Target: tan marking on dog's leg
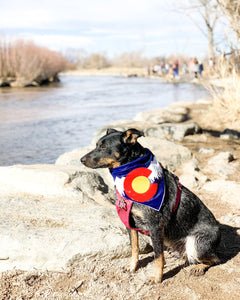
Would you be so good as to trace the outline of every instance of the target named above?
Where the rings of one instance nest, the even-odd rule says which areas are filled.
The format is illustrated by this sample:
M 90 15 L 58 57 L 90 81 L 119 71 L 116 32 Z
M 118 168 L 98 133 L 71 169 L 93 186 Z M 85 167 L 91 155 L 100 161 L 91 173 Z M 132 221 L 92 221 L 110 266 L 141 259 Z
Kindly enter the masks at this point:
M 150 276 L 151 281 L 153 281 L 157 283 L 160 282 L 162 282 L 163 272 L 163 270 L 165 262 L 164 255 L 164 251 L 159 257 L 154 260 L 155 263 L 153 273 L 151 277 Z
M 139 257 L 139 249 L 138 236 L 138 232 L 136 230 L 132 230 L 130 231 L 131 237 L 131 242 L 132 254 L 131 259 L 128 265 L 127 264 L 127 269 L 131 272 L 135 272 L 138 263 Z

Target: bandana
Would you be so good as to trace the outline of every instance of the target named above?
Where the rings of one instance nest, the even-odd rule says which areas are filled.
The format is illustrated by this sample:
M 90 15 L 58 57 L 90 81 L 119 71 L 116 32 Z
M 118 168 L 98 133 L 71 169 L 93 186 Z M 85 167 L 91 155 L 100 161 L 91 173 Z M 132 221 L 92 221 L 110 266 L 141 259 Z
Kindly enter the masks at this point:
M 164 181 L 163 170 L 156 158 L 149 149 L 146 149 L 147 153 L 144 157 L 141 157 L 132 162 L 126 164 L 109 170 L 113 177 L 117 191 L 122 197 L 149 207 L 158 211 L 159 211 L 163 203 L 165 192 L 165 185 Z

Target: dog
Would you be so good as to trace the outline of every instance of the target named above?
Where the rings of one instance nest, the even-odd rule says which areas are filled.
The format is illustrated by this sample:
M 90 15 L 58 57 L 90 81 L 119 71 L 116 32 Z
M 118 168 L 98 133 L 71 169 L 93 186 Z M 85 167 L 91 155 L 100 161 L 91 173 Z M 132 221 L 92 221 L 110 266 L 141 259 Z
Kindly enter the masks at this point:
M 139 256 L 138 232 L 149 234 L 151 239 L 154 253 L 154 268 L 150 280 L 154 282 L 161 282 L 163 277 L 164 259 L 164 245 L 170 248 L 186 258 L 186 262 L 194 266 L 190 270 L 191 275 L 199 276 L 204 274 L 209 267 L 219 262 L 217 255 L 217 248 L 221 237 L 219 224 L 212 213 L 195 194 L 179 183 L 178 178 L 159 163 L 158 170 L 154 170 L 158 163 L 152 159 L 150 171 L 145 165 L 136 171 L 131 171 L 124 179 L 120 179 L 115 173 L 139 161 L 146 160 L 147 155 L 152 155 L 150 151 L 142 146 L 137 140 L 139 137 L 144 136 L 143 132 L 133 128 L 125 131 L 118 131 L 114 129 L 108 129 L 106 133 L 97 143 L 95 149 L 81 158 L 81 162 L 86 166 L 93 169 L 100 168 L 108 168 L 115 178 L 115 185 L 117 182 L 117 208 L 120 217 L 127 227 L 129 233 L 132 252 L 131 260 L 127 267 L 128 271 L 135 272 L 138 264 Z M 147 194 L 149 200 L 149 191 L 154 194 L 158 188 L 155 182 L 149 182 L 151 177 L 150 172 L 157 172 L 162 181 L 162 199 L 158 205 L 153 208 L 146 204 L 152 200 L 146 201 L 141 197 Z M 126 211 L 129 210 L 127 217 L 121 215 L 121 211 Z M 128 189 L 123 198 L 123 185 Z M 135 185 L 135 189 L 139 189 L 137 192 L 133 190 L 133 182 Z M 140 172 L 138 177 L 134 172 Z

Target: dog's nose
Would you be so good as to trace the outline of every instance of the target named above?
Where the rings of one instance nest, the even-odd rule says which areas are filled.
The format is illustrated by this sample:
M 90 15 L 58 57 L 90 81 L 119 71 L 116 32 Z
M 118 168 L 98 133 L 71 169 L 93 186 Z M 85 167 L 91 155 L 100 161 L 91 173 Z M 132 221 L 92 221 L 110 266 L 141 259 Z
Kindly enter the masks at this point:
M 84 164 L 85 164 L 87 159 L 86 160 L 86 156 L 84 156 L 79 160 Z

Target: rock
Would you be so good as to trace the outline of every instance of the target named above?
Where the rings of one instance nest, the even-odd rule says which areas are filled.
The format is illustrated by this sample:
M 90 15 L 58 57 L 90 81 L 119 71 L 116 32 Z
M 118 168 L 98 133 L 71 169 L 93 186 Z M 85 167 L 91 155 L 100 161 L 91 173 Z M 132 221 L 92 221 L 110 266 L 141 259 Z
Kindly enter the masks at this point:
M 0 87 L 9 87 L 10 86 L 10 82 L 8 82 L 8 81 L 4 79 L 0 79 Z
M 62 166 L 77 167 L 78 171 L 80 172 L 84 172 L 97 174 L 101 176 L 104 180 L 104 182 L 108 185 L 110 189 L 114 189 L 114 186 L 112 177 L 108 169 L 97 169 L 93 170 L 86 167 L 80 162 L 81 157 L 83 156 L 90 151 L 94 149 L 95 145 L 94 145 L 83 148 L 76 149 L 70 152 L 65 153 L 60 156 L 59 157 L 56 161 L 56 165 L 60 167 Z
M 211 171 L 212 172 L 221 176 L 222 177 L 226 178 L 230 175 L 235 173 L 236 172 L 236 168 L 228 163 L 232 162 L 234 159 L 232 153 L 228 152 L 222 152 L 217 155 L 210 159 L 209 158 L 208 165 Z
M 174 140 L 181 141 L 184 137 L 188 135 L 192 135 L 197 133 L 201 133 L 202 131 L 202 130 L 198 124 L 194 122 L 190 122 L 192 123 L 171 124 L 165 124 L 161 125 L 161 129 L 167 134 L 165 135 L 171 135 Z
M 106 206 L 111 206 L 111 203 L 115 203 L 115 192 L 113 183 L 113 179 L 110 186 L 107 185 L 104 180 L 98 173 L 99 172 L 82 172 L 74 179 L 73 179 L 69 185 L 70 186 L 75 190 L 81 191 L 88 201 L 91 199 L 99 204 Z
M 216 151 L 214 149 L 210 148 L 200 148 L 198 152 L 204 154 L 212 154 Z
M 182 174 L 179 178 L 180 181 L 182 185 L 183 185 L 189 189 L 193 189 L 198 187 L 198 182 L 197 177 L 196 177 L 192 174 L 188 174 L 188 173 L 186 174 Z
M 83 205 L 76 199 L 66 201 L 56 198 L 53 200 L 46 199 L 38 200 L 34 198 L 21 198 L 1 197 L 0 206 L 1 219 L 0 226 L 0 259 L 5 257 L 5 260 L 0 260 L 0 271 L 8 270 L 15 268 L 23 270 L 30 270 L 35 269 L 60 271 L 68 265 L 75 263 L 87 256 L 94 256 L 99 255 L 110 259 L 116 257 L 125 257 L 130 255 L 130 249 L 128 237 L 125 227 L 121 222 L 114 208 L 107 208 L 97 205 Z M 142 251 L 147 245 L 149 238 L 141 235 L 141 245 Z
M 167 168 L 171 171 L 175 171 L 179 165 L 180 166 L 183 163 L 191 159 L 192 155 L 191 151 L 187 148 L 181 145 L 176 144 L 172 142 L 163 139 L 159 139 L 152 137 L 142 137 L 138 140 L 143 146 L 148 148 L 152 151 L 162 165 Z
M 237 227 L 240 227 L 240 217 L 239 215 L 229 214 L 226 216 L 222 216 L 219 221 L 225 224 L 234 225 Z
M 230 206 L 234 206 L 238 208 L 240 207 L 240 202 L 239 198 L 240 192 L 240 184 L 236 182 L 232 181 L 228 181 L 221 179 L 220 180 L 216 180 L 211 182 L 206 182 L 208 183 L 204 184 L 203 189 L 204 189 L 215 194 L 215 198 L 216 200 L 218 195 L 222 201 L 226 202 Z
M 199 161 L 195 158 L 193 158 L 193 159 L 185 163 L 181 166 L 181 174 L 179 177 L 180 182 L 185 186 L 190 189 L 196 188 L 203 185 L 205 183 L 209 180 L 207 176 L 202 173 L 199 169 Z
M 4 167 L 0 167 L 0 179 L 1 183 L 0 188 L 0 194 L 17 194 L 22 193 L 31 195 L 35 195 L 47 197 L 65 197 L 69 198 L 74 197 L 79 197 L 76 191 L 69 187 L 67 183 L 70 183 L 74 177 L 79 175 L 78 169 L 74 167 L 69 168 L 64 166 L 46 165 L 14 165 L 16 166 Z
M 84 166 L 83 165 L 80 161 L 81 157 L 91 150 L 93 150 L 94 146 L 93 145 L 91 146 L 90 144 L 90 146 L 82 148 L 75 149 L 69 152 L 67 152 L 59 156 L 56 161 L 55 164 L 61 166 L 61 165 L 66 166 L 72 166 L 80 168 Z
M 157 137 L 163 139 L 171 139 L 179 141 L 183 139 L 186 135 L 192 135 L 203 132 L 198 124 L 194 122 L 177 124 L 173 123 L 155 124 L 145 122 L 137 121 L 119 121 L 109 124 L 98 129 L 95 133 L 92 140 L 92 145 L 95 145 L 99 138 L 106 134 L 106 130 L 109 128 L 113 128 L 120 131 L 124 131 L 130 128 L 135 128 L 143 132 L 145 137 L 150 136 Z
M 240 132 L 236 131 L 237 130 L 225 129 L 220 136 L 221 139 L 240 139 Z
M 148 111 L 142 112 L 136 115 L 137 116 L 133 119 L 136 121 L 142 121 L 154 124 L 158 124 L 168 122 L 173 123 L 177 123 L 185 121 L 190 110 L 186 107 L 179 106 L 175 105 L 171 105 L 166 108 L 157 109 L 152 111 Z

